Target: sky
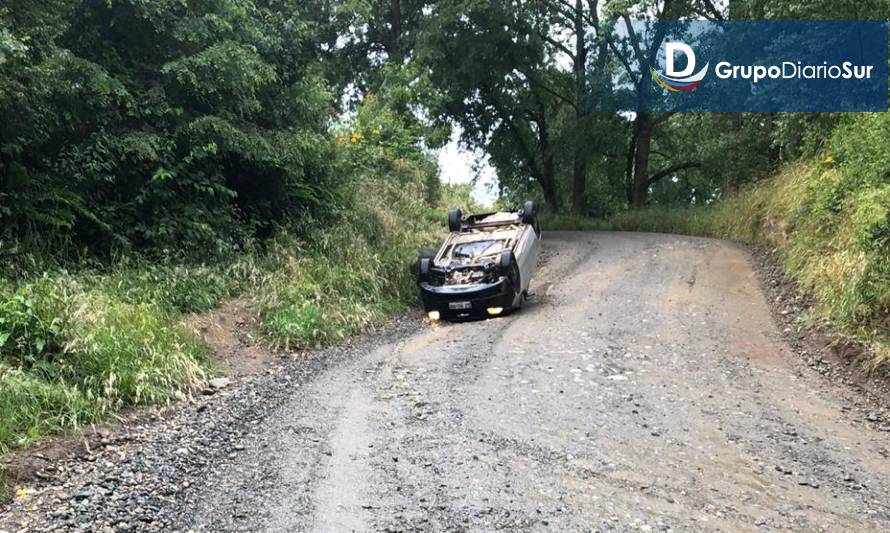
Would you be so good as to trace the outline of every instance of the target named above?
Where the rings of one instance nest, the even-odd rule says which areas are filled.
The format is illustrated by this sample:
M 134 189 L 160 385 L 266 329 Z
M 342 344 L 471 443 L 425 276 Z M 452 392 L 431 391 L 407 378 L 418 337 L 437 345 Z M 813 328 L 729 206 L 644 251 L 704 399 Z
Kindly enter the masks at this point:
M 455 127 L 449 143 L 439 151 L 438 160 L 441 172 L 440 177 L 444 183 L 453 184 L 473 183 L 473 197 L 476 201 L 485 206 L 491 206 L 497 198 L 497 175 L 493 167 L 489 164 L 487 155 L 482 151 L 471 151 L 459 144 L 460 131 L 459 127 Z

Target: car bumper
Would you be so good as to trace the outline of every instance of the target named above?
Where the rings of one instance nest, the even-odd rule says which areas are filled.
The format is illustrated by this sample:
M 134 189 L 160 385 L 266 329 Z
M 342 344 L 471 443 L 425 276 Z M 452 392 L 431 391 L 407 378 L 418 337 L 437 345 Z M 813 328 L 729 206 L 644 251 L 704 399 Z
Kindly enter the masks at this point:
M 462 286 L 434 286 L 427 283 L 420 283 L 421 298 L 426 312 L 437 311 L 442 319 L 457 320 L 477 317 L 488 316 L 488 308 L 502 308 L 505 312 L 513 306 L 515 295 L 506 277 L 497 282 L 489 284 L 477 284 Z M 468 308 L 454 309 L 458 304 L 470 305 Z

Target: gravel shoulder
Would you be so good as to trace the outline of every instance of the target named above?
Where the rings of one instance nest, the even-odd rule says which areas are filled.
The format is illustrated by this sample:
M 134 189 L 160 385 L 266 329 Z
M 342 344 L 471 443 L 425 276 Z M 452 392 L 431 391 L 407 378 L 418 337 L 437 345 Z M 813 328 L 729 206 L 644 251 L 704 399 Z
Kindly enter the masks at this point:
M 522 311 L 494 320 L 457 324 L 427 324 L 417 314 L 405 315 L 375 333 L 294 361 L 277 360 L 268 370 L 183 406 L 180 411 L 136 426 L 119 428 L 84 458 L 59 462 L 57 475 L 32 486 L 31 493 L 0 510 L 0 531 L 641 531 L 890 530 L 890 424 L 880 401 L 849 384 L 837 384 L 791 348 L 787 325 L 771 316 L 772 293 L 762 291 L 750 252 L 728 242 L 670 235 L 556 232 L 545 235 L 547 261 L 533 281 L 534 296 Z

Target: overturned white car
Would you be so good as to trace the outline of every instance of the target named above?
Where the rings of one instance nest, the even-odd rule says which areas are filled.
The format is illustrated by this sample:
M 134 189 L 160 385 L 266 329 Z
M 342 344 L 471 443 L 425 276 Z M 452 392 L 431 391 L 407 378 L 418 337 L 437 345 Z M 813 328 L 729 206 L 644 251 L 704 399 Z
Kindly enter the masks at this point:
M 418 263 L 418 282 L 424 307 L 430 318 L 459 320 L 469 318 L 500 315 L 521 306 L 528 293 L 531 275 L 536 266 L 540 245 L 541 230 L 537 222 L 534 203 L 529 201 L 518 211 L 481 214 L 464 217 L 458 209 L 449 211 L 449 226 L 451 233 L 437 252 L 421 253 Z

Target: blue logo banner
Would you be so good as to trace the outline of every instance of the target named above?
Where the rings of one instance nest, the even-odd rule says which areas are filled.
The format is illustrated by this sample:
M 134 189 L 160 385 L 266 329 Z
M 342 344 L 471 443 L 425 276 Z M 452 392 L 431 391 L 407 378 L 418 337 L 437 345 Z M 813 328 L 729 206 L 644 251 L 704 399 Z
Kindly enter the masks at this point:
M 888 108 L 888 24 L 884 21 L 687 21 L 618 21 L 610 38 L 609 48 L 619 73 L 610 82 L 615 90 L 609 96 L 600 91 L 598 98 L 591 95 L 588 108 L 603 111 L 748 112 L 886 112 Z M 592 78 L 603 74 L 591 72 Z

